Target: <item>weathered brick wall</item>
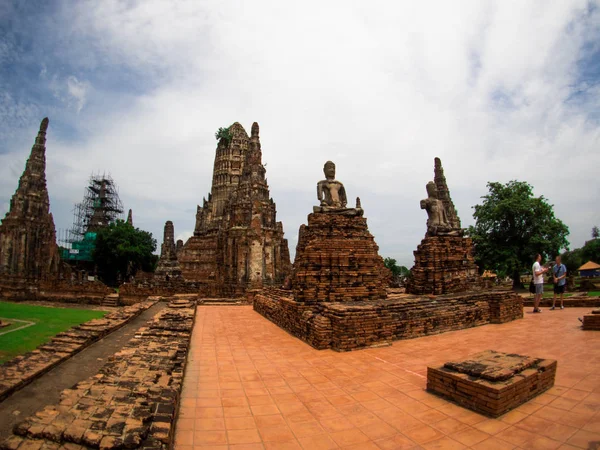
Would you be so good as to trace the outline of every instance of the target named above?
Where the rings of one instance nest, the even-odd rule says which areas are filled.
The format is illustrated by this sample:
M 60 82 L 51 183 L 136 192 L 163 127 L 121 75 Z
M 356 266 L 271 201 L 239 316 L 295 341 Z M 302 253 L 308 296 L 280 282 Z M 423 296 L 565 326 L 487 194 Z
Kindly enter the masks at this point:
M 583 294 L 576 294 L 572 296 L 568 297 L 564 297 L 563 302 L 565 307 L 587 307 L 591 308 L 596 307 L 600 307 L 600 297 L 592 296 L 588 296 L 586 292 Z M 539 306 L 546 307 L 551 307 L 553 302 L 552 296 L 547 298 L 542 298 Z M 534 296 L 532 294 L 530 297 L 524 298 L 524 306 L 529 307 L 533 307 L 534 300 Z M 560 299 L 558 296 L 555 304 L 560 305 Z
M 474 261 L 473 254 L 473 246 L 470 238 L 443 236 L 427 237 L 423 239 L 414 254 L 416 262 L 411 270 L 411 277 L 407 285 L 407 292 L 418 295 L 432 294 L 437 295 L 470 291 L 481 286 L 481 280 L 478 273 L 478 268 Z
M 201 283 L 185 281 L 180 279 L 173 279 L 168 281 L 157 279 L 144 280 L 138 283 L 137 281 L 122 284 L 119 288 L 119 300 L 121 305 L 130 305 L 145 300 L 146 298 L 155 296 L 162 297 L 169 297 L 175 294 L 197 294 L 200 288 Z
M 320 307 L 317 305 L 310 305 L 298 302 L 289 297 L 279 296 L 272 291 L 265 290 L 265 292 L 254 297 L 254 309 L 262 315 L 292 334 L 304 340 L 317 349 L 325 349 L 331 347 L 331 328 L 330 323 L 319 314 Z
M 366 218 L 358 216 L 348 216 L 326 213 L 313 213 L 308 216 L 308 225 L 301 225 L 295 259 L 293 267 L 292 282 L 294 297 L 297 301 L 310 303 L 335 301 L 340 302 L 381 299 L 386 297 L 385 270 L 383 260 L 378 253 L 378 247 L 368 229 Z
M 4 276 L 0 278 L 0 299 L 12 301 L 29 301 L 33 300 L 55 302 L 86 304 L 95 304 L 99 305 L 104 297 L 115 291 L 99 281 L 71 281 L 55 279 L 40 280 L 15 276 Z
M 521 297 L 509 291 L 476 292 L 428 298 L 397 296 L 391 296 L 386 300 L 363 302 L 354 302 L 309 304 L 295 301 L 289 297 L 283 297 L 275 291 L 266 291 L 254 297 L 254 309 L 258 312 L 284 329 L 318 349 L 329 348 L 339 351 L 346 351 L 365 347 L 389 344 L 394 340 L 411 338 L 492 323 L 502 323 L 523 317 Z
M 30 383 L 49 370 L 100 339 L 129 322 L 154 304 L 152 300 L 137 305 L 121 308 L 99 319 L 95 319 L 73 327 L 63 332 L 59 333 L 48 342 L 41 345 L 33 351 L 16 357 L 0 365 L 0 401 Z
M 427 382 L 427 389 L 432 392 L 457 403 L 462 406 L 492 417 L 497 417 L 522 404 L 554 386 L 557 364 L 556 360 L 546 360 L 511 354 L 506 354 L 489 350 L 470 356 L 467 360 L 459 362 L 449 362 L 440 367 L 428 367 Z
M 136 332 L 135 337 L 118 352 L 108 359 L 97 375 L 89 378 L 62 392 L 60 404 L 47 406 L 16 425 L 12 436 L 0 443 L 0 450 L 65 449 L 80 449 L 91 448 L 107 450 L 133 449 L 164 450 L 172 448 L 175 420 L 195 313 L 195 305 L 180 302 L 171 304 Z
M 511 291 L 494 291 L 493 295 L 488 295 L 490 292 L 486 292 L 480 295 L 485 295 L 489 302 L 490 308 L 490 323 L 504 323 L 523 317 L 523 298 Z
M 583 320 L 583 324 L 582 328 L 585 330 L 600 330 L 600 310 L 592 311 L 592 314 L 588 314 L 584 315 Z

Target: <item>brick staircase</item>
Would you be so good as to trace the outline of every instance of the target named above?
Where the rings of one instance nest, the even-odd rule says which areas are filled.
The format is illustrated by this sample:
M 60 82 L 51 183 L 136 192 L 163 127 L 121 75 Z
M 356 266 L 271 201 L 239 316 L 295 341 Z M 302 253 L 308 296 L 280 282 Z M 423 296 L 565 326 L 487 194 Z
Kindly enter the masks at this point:
M 117 294 L 109 294 L 104 297 L 101 302 L 101 306 L 106 307 L 118 307 L 119 305 L 119 295 Z

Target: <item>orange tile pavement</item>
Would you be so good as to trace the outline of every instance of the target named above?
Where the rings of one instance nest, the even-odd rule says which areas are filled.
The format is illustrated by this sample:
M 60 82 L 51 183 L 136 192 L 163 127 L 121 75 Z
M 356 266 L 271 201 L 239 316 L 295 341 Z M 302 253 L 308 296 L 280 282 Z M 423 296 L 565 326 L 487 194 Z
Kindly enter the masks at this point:
M 247 306 L 208 306 L 198 308 L 186 373 L 175 437 L 175 450 L 226 449 L 405 449 L 414 448 L 437 449 L 549 449 L 600 448 L 600 332 L 581 331 L 577 318 L 590 309 L 575 308 L 532 315 L 527 307 L 524 319 L 501 325 L 490 325 L 409 340 L 397 341 L 391 346 L 344 353 L 316 350 L 285 332 Z M 443 400 L 425 391 L 427 366 L 440 364 L 486 349 L 490 349 L 558 360 L 556 384 L 551 390 L 497 419 L 490 419 Z

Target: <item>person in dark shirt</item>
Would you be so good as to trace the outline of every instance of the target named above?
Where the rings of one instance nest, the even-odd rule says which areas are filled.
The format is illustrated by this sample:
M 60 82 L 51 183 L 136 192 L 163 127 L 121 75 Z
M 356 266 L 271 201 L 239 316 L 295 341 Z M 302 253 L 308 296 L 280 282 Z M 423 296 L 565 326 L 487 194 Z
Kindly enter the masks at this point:
M 561 256 L 556 256 L 556 263 L 553 267 L 552 271 L 553 275 L 554 289 L 553 304 L 550 310 L 555 310 L 555 306 L 557 295 L 560 295 L 560 309 L 563 310 L 564 308 L 563 299 L 563 295 L 565 290 L 566 282 L 567 270 L 564 264 L 561 263 Z

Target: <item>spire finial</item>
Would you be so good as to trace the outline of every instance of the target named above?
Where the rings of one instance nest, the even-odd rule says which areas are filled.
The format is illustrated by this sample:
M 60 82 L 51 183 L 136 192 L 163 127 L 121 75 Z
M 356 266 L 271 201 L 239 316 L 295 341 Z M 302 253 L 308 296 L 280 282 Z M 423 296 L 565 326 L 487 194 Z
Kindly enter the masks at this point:
M 39 132 L 41 132 L 45 133 L 47 130 L 49 124 L 49 120 L 46 116 L 41 122 Z

